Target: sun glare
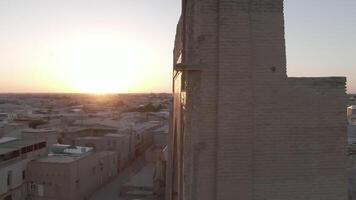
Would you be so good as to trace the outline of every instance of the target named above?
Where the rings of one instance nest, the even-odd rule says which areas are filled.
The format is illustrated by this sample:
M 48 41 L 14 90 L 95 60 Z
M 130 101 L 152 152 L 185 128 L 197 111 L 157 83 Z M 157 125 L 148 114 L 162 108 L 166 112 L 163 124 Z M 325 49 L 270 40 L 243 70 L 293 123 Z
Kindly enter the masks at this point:
M 137 91 L 144 87 L 141 82 L 145 79 L 145 73 L 148 69 L 147 63 L 151 62 L 150 50 L 146 47 L 138 42 L 127 38 L 120 40 L 106 36 L 104 37 L 84 37 L 71 39 L 64 42 L 60 45 L 56 54 L 56 58 L 53 63 L 58 64 L 56 73 L 65 84 L 75 92 L 94 93 L 98 94 Z

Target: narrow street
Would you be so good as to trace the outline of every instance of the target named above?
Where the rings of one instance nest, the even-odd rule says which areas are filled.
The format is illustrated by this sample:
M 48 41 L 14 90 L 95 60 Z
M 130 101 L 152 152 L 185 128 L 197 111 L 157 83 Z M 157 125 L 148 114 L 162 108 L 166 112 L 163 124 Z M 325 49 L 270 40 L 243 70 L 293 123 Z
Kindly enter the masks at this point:
M 146 165 L 146 160 L 145 162 L 144 157 L 140 157 L 129 166 L 121 172 L 119 174 L 116 178 L 95 192 L 90 199 L 91 200 L 127 200 L 124 198 L 119 198 L 119 193 L 122 186 L 129 181 L 131 177 L 132 177 L 136 174 Z

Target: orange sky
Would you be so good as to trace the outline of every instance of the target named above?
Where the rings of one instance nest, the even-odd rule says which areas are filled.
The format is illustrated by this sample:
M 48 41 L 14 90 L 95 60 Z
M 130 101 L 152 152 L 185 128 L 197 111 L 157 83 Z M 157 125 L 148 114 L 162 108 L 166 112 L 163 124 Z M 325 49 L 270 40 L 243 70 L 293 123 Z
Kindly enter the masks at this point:
M 123 0 L 119 1 L 105 0 L 62 0 L 58 1 L 38 0 L 0 0 L 0 92 L 90 92 L 95 93 L 118 92 L 171 92 L 172 58 L 172 51 L 176 25 L 180 12 L 180 1 L 166 0 L 135 1 Z M 288 76 L 348 76 L 348 92 L 356 92 L 356 62 L 354 58 L 356 35 L 356 1 L 350 0 L 315 0 L 311 2 L 307 0 L 285 0 L 286 33 Z M 333 15 L 328 11 L 333 8 Z

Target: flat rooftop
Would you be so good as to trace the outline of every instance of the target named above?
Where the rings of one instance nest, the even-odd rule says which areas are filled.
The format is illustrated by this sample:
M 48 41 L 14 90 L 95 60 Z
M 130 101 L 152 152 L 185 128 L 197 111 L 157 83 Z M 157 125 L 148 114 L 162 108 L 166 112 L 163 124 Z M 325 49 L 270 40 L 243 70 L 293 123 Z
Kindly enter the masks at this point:
M 0 149 L 3 148 L 20 148 L 35 144 L 42 142 L 45 142 L 45 140 L 26 139 L 25 140 L 16 138 L 15 140 L 10 140 L 6 142 L 0 143 Z
M 0 155 L 6 154 L 14 151 L 18 150 L 18 148 L 0 148 Z
M 109 133 L 111 134 L 107 134 L 104 136 L 111 137 L 121 137 L 128 136 L 126 134 L 116 133 Z
M 49 156 L 37 159 L 36 162 L 47 163 L 70 163 L 75 162 L 81 159 L 82 158 L 87 156 L 91 154 L 90 152 L 88 153 L 82 154 L 78 156 L 68 155 L 49 155 Z
M 99 140 L 103 139 L 103 137 L 93 136 L 86 136 L 84 137 L 77 137 L 76 140 Z
M 12 137 L 1 137 L 0 140 L 0 145 L 4 143 L 11 142 L 11 141 L 20 140 L 18 138 Z
M 87 153 L 72 155 L 74 154 L 55 154 L 49 155 L 46 157 L 40 158 L 36 160 L 36 162 L 47 163 L 63 163 L 63 164 L 75 162 L 83 158 L 94 154 L 93 152 L 85 152 Z M 115 152 L 111 151 L 102 151 L 95 153 L 97 154 L 101 157 L 104 157 L 108 155 L 109 154 L 116 154 Z
M 21 131 L 24 133 L 51 133 L 56 132 L 55 130 L 49 129 L 25 129 Z
M 55 155 L 75 155 L 79 156 L 84 154 L 93 150 L 93 148 L 91 147 L 73 146 L 69 145 L 57 144 L 53 144 L 53 145 L 49 147 L 49 152 L 50 152 Z

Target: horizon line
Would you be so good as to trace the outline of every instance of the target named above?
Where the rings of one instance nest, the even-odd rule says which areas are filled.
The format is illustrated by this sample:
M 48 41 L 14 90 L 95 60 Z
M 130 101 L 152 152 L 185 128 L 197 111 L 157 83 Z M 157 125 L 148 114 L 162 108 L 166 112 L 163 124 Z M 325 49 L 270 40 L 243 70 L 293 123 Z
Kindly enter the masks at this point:
M 172 92 L 115 92 L 103 93 L 99 93 L 81 92 L 0 92 L 0 95 L 5 95 L 25 94 L 63 94 L 61 95 L 70 94 L 79 94 L 96 95 L 107 95 L 124 94 L 172 94 Z

